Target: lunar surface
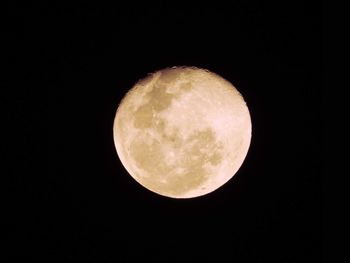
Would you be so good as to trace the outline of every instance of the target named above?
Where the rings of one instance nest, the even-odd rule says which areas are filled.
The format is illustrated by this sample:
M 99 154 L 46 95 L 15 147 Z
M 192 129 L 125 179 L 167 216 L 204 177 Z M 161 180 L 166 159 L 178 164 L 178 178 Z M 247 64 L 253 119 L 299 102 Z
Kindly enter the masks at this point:
M 158 71 L 137 82 L 131 90 L 124 97 L 117 110 L 113 128 L 115 144 L 118 156 L 125 168 L 134 179 L 143 186 L 156 193 L 165 196 L 175 198 L 190 198 L 204 195 L 217 189 L 233 177 L 243 163 L 249 148 L 251 137 L 251 121 L 248 108 L 242 96 L 233 85 L 218 75 L 207 70 L 191 67 L 174 67 Z

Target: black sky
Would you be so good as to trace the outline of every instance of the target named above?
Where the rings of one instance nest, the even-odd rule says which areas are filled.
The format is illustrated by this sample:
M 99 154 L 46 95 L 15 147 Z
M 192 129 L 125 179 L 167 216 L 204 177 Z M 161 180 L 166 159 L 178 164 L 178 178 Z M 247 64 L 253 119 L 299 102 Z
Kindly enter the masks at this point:
M 321 217 L 322 199 L 320 171 L 319 167 L 321 152 L 319 131 L 321 90 L 321 22 L 320 5 L 307 5 L 302 1 L 268 1 L 213 1 L 203 2 L 155 1 L 143 3 L 134 2 L 107 4 L 87 2 L 77 5 L 48 4 L 44 6 L 21 5 L 14 2 L 8 5 L 8 30 L 12 55 L 9 67 L 18 73 L 9 76 L 11 100 L 5 96 L 3 100 L 13 106 L 7 117 L 15 123 L 14 141 L 5 143 L 5 155 L 15 157 L 8 170 L 14 179 L 13 196 L 9 202 L 13 216 L 9 225 L 8 244 L 17 248 L 10 255 L 12 261 L 29 258 L 51 262 L 300 262 L 321 262 Z M 251 146 L 243 166 L 231 181 L 215 192 L 203 197 L 187 200 L 177 200 L 159 196 L 143 188 L 128 175 L 118 158 L 113 144 L 112 127 L 116 108 L 122 97 L 137 80 L 156 70 L 177 65 L 188 65 L 206 68 L 222 76 L 233 83 L 243 95 L 250 109 L 253 131 Z

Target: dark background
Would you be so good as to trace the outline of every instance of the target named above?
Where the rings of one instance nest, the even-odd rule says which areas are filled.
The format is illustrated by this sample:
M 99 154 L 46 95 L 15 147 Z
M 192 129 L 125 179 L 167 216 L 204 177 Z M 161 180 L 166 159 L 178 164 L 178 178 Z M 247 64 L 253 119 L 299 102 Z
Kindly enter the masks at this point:
M 5 116 L 13 123 L 10 133 L 16 139 L 3 141 L 4 159 L 11 176 L 11 197 L 7 203 L 9 219 L 7 241 L 10 261 L 28 259 L 64 262 L 312 262 L 321 262 L 321 227 L 322 201 L 320 161 L 321 79 L 321 14 L 319 5 L 307 5 L 302 1 L 229 1 L 225 3 L 218 1 L 198 2 L 160 1 L 105 4 L 88 2 L 76 6 L 55 4 L 22 6 L 13 1 L 7 5 L 8 14 L 6 18 L 10 55 L 8 81 L 8 88 L 2 97 L 2 104 L 9 106 Z M 179 200 L 161 197 L 143 188 L 128 175 L 118 158 L 113 144 L 112 127 L 116 108 L 123 96 L 137 80 L 156 70 L 176 65 L 187 65 L 205 68 L 217 73 L 233 83 L 243 95 L 250 109 L 253 131 L 250 149 L 244 164 L 234 178 L 218 190 L 200 198 Z

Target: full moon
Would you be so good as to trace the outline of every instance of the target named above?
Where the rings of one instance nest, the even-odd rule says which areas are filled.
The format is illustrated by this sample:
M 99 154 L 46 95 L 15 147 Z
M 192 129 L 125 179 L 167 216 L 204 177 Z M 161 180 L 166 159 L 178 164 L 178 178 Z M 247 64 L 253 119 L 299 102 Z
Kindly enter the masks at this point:
M 133 178 L 144 187 L 160 195 L 175 198 L 191 198 L 201 196 L 214 191 L 230 180 L 240 168 L 247 154 L 250 145 L 252 125 L 248 108 L 240 92 L 229 82 L 218 75 L 207 70 L 194 67 L 174 67 L 158 71 L 137 82 L 121 101 L 116 113 L 113 130 L 115 146 L 119 157 L 124 167 Z

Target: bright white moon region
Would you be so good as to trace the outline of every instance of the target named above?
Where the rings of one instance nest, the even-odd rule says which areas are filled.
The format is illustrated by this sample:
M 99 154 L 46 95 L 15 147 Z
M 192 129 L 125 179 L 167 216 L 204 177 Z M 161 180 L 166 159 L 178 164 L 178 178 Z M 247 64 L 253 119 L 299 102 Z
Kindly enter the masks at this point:
M 124 167 L 135 180 L 147 189 L 164 196 L 175 198 L 190 198 L 205 195 L 217 189 L 231 179 L 243 163 L 249 148 L 251 137 L 251 121 L 248 108 L 242 96 L 232 84 L 218 75 L 207 70 L 193 67 L 174 67 L 158 71 L 137 82 L 121 101 L 116 113 L 113 130 L 117 153 Z

